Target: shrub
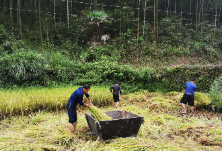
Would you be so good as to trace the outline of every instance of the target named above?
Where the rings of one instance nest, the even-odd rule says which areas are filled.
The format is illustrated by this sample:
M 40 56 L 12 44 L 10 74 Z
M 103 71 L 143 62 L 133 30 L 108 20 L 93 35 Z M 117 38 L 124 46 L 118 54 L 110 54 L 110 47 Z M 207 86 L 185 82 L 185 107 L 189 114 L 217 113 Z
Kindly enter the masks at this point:
M 112 85 L 117 80 L 120 82 L 121 86 L 127 93 L 142 90 L 147 90 L 152 92 L 157 90 L 162 92 L 177 91 L 184 89 L 185 82 L 189 80 L 190 77 L 196 77 L 197 81 L 198 91 L 207 92 L 214 79 L 220 75 L 221 75 L 221 66 L 207 67 L 179 67 L 162 69 L 156 70 L 148 67 L 140 68 L 133 67 L 129 65 L 123 65 L 114 60 L 110 61 L 102 57 L 107 55 L 100 55 L 97 61 L 89 62 L 72 60 L 57 52 L 45 52 L 29 51 L 19 50 L 21 51 L 16 51 L 10 54 L 3 54 L 0 60 L 1 77 L 0 81 L 0 85 L 4 87 L 10 87 L 15 85 L 20 86 L 34 86 L 39 85 L 48 86 L 62 84 L 66 84 L 81 85 L 86 83 L 96 85 Z M 95 50 L 99 52 L 106 52 L 106 48 L 103 50 Z
M 98 22 L 103 19 L 105 19 L 108 15 L 103 11 L 92 11 L 94 12 L 90 12 L 87 17 L 91 19 L 91 21 L 95 21 Z
M 3 25 L 0 25 L 0 44 L 2 44 L 7 38 L 7 33 Z
M 40 85 L 51 85 L 54 83 L 64 82 L 63 83 L 70 81 L 68 80 L 73 80 L 75 73 L 74 68 L 75 70 L 75 63 L 64 57 L 59 53 L 44 53 L 46 54 L 29 51 L 15 51 L 17 52 L 11 54 L 7 54 L 0 58 L 0 67 L 1 71 L 0 75 L 1 77 L 0 81 L 4 87 L 9 87 L 15 85 L 23 86 Z
M 222 108 L 222 76 L 221 76 L 215 80 L 212 84 L 210 88 L 210 96 L 212 99 L 212 103 L 216 105 L 217 105 L 218 108 Z
M 35 52 L 30 52 L 20 51 L 22 52 L 18 52 L 11 54 L 7 54 L 4 56 L 0 58 L 0 67 L 1 71 L 0 76 L 1 76 L 1 80 L 5 86 L 10 85 L 21 85 L 25 83 L 31 82 L 38 82 L 43 80 L 42 78 L 44 74 L 43 69 L 44 63 L 45 61 L 43 55 L 34 53 Z
M 17 40 L 12 37 L 11 38 L 13 39 L 9 39 L 5 40 L 6 41 L 2 44 L 3 48 L 3 52 L 4 51 L 8 53 L 12 53 L 17 50 L 24 48 L 25 44 L 25 42 L 20 40 Z

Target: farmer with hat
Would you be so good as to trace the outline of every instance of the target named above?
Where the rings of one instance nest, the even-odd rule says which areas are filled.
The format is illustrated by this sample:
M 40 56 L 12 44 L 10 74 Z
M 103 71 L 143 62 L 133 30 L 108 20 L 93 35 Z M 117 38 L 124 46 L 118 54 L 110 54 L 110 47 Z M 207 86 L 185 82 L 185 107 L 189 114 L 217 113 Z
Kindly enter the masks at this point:
M 185 92 L 180 102 L 182 106 L 182 114 L 186 114 L 187 112 L 186 107 L 187 102 L 190 107 L 192 112 L 194 112 L 194 92 L 197 88 L 196 84 L 194 83 L 196 83 L 196 79 L 195 78 L 191 78 L 191 81 L 187 81 L 185 87 Z
M 115 85 L 113 85 L 113 86 L 109 88 L 113 95 L 114 100 L 115 104 L 116 109 L 117 108 L 120 100 L 119 99 L 119 93 L 122 94 L 121 89 L 118 83 L 118 80 L 117 82 L 116 80 Z
M 74 133 L 77 133 L 76 129 L 77 123 L 76 124 L 77 120 L 77 116 L 76 109 L 77 104 L 83 105 L 87 107 L 89 106 L 89 105 L 82 102 L 83 98 L 83 94 L 84 95 L 87 97 L 90 104 L 91 105 L 92 105 L 90 97 L 88 93 L 86 93 L 90 90 L 90 86 L 87 84 L 86 83 L 83 87 L 79 87 L 76 91 L 75 90 L 68 101 L 67 106 L 69 121 L 68 127 L 68 131 L 72 134 L 72 130 L 74 130 Z

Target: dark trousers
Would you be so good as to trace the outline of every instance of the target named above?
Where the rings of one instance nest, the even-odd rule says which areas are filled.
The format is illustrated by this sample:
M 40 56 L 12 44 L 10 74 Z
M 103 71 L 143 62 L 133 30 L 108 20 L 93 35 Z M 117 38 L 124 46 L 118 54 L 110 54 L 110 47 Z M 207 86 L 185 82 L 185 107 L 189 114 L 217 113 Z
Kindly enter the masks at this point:
M 69 119 L 69 123 L 74 124 L 72 123 L 77 122 L 77 115 L 76 110 L 76 106 L 74 105 L 70 102 L 68 102 L 67 105 L 68 115 Z

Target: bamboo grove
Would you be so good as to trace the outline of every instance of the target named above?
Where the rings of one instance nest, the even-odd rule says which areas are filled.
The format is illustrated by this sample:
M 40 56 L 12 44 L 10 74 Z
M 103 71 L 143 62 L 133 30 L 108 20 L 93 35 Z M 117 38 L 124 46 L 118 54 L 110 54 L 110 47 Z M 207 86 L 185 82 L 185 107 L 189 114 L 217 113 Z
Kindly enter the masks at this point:
M 19 32 L 18 32 L 20 39 L 23 39 L 24 25 L 33 25 L 32 30 L 36 30 L 39 32 L 37 36 L 30 38 L 39 42 L 43 50 L 43 41 L 46 40 L 49 46 L 50 39 L 49 36 L 49 29 L 52 25 L 56 28 L 58 22 L 65 22 L 68 30 L 69 30 L 73 16 L 84 17 L 84 14 L 97 10 L 102 10 L 114 14 L 113 16 L 109 16 L 108 20 L 112 22 L 111 27 L 113 30 L 112 36 L 124 33 L 129 29 L 135 30 L 137 27 L 137 48 L 140 35 L 141 36 L 145 36 L 145 31 L 147 27 L 146 23 L 153 27 L 153 41 L 158 43 L 160 35 L 159 21 L 164 18 L 175 15 L 175 16 L 179 17 L 180 22 L 178 28 L 178 32 L 182 30 L 182 26 L 188 26 L 188 27 L 196 30 L 196 37 L 202 39 L 204 26 L 214 26 L 214 42 L 217 31 L 217 27 L 220 27 L 222 0 L 114 0 L 112 1 L 106 0 L 44 0 L 1 0 L 0 6 L 0 10 L 4 15 L 9 16 L 8 21 L 8 25 L 19 28 Z M 43 31 L 45 36 L 43 38 Z
M 123 88 L 127 89 L 133 92 L 138 89 L 146 89 L 152 91 L 158 89 L 170 91 L 175 90 L 180 90 L 183 85 L 178 86 L 174 83 L 182 83 L 181 77 L 188 78 L 188 75 L 189 65 L 217 65 L 216 68 L 221 69 L 222 54 L 221 52 L 222 46 L 221 9 L 222 1 L 218 0 L 117 0 L 110 1 L 104 0 L 6 0 L 0 0 L 0 67 L 1 71 L 0 76 L 0 87 L 5 88 L 16 86 L 49 86 L 65 84 L 81 85 L 84 83 L 110 85 L 115 79 L 124 82 Z M 201 90 L 208 91 L 215 78 L 219 77 L 220 70 L 209 78 L 207 73 L 198 71 L 194 73 L 200 77 L 200 83 L 207 80 L 208 85 L 203 85 Z M 174 79 L 168 67 L 179 67 L 175 75 L 184 70 L 183 65 L 188 66 L 185 70 L 187 74 Z M 169 81 L 173 81 L 170 88 L 166 86 Z

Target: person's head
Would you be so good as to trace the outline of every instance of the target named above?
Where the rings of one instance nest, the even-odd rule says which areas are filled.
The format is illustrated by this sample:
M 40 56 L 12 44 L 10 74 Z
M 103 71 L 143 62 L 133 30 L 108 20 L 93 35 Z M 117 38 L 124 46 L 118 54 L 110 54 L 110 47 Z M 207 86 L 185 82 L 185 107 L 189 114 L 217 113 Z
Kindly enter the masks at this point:
M 192 77 L 190 80 L 194 83 L 196 83 L 196 78 Z
M 118 84 L 118 81 L 115 81 L 115 84 Z
M 83 85 L 83 92 L 84 94 L 88 92 L 90 90 L 90 86 L 88 84 L 84 84 L 86 85 Z

